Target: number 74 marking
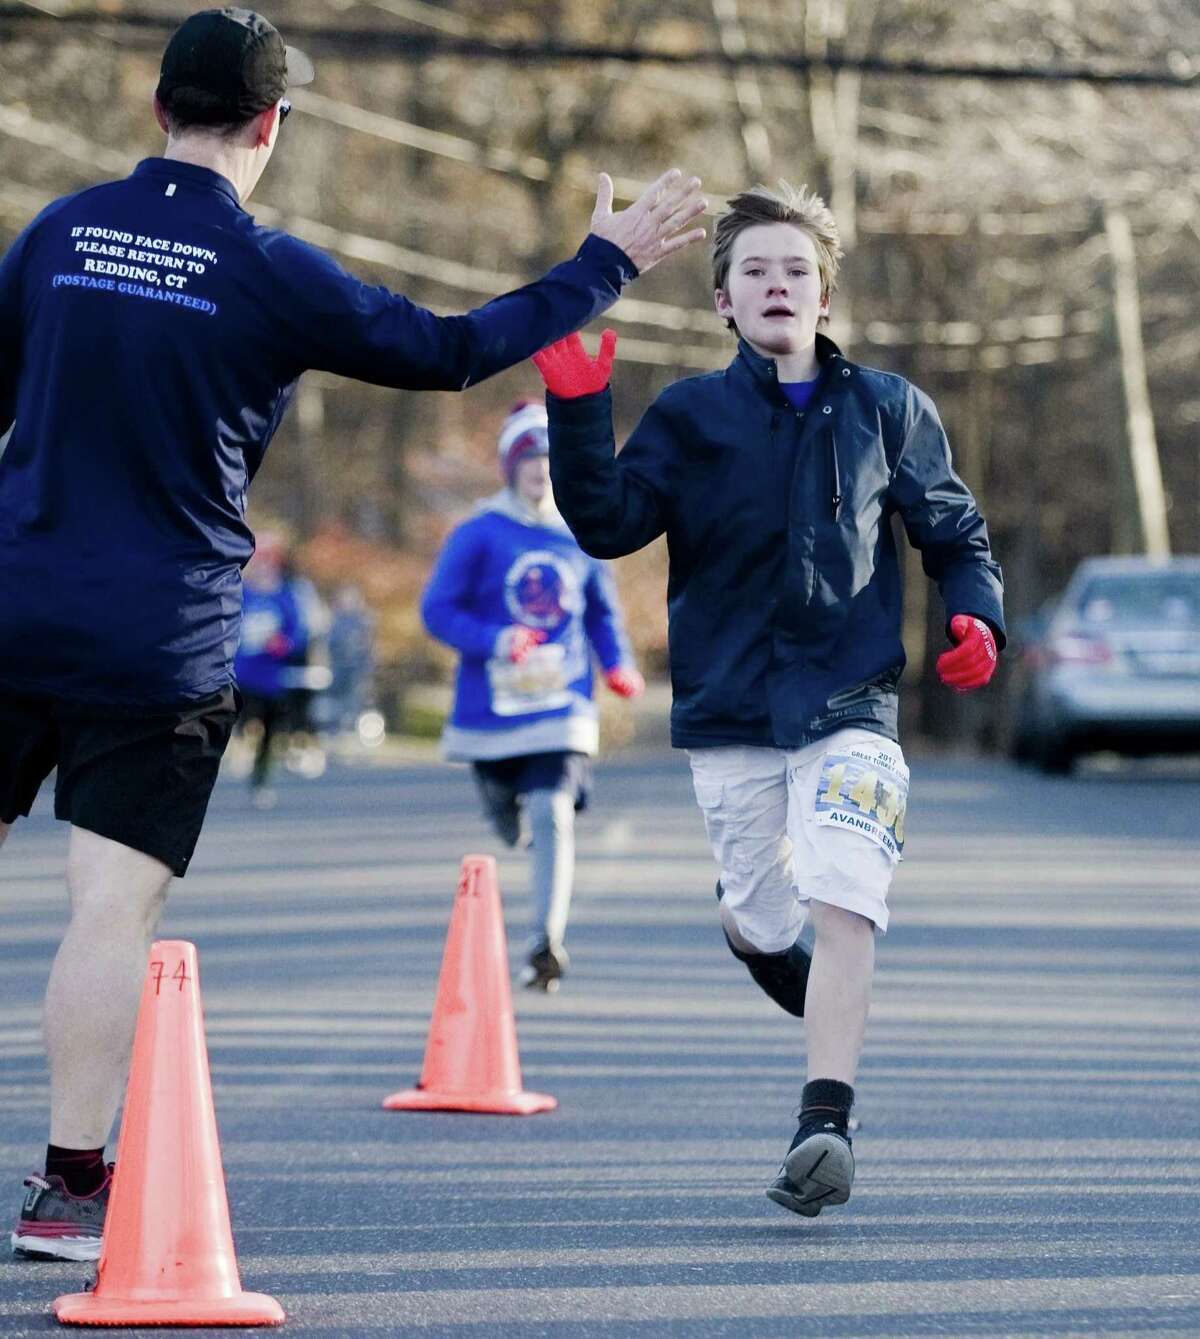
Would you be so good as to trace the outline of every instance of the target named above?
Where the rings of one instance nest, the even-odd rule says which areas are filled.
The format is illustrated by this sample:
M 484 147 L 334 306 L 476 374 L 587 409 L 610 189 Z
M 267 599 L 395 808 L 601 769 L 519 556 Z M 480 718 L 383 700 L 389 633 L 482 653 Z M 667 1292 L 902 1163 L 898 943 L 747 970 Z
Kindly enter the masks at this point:
M 166 964 L 160 960 L 153 960 L 149 965 L 154 980 L 156 997 L 161 994 L 164 976 L 166 975 Z M 190 979 L 187 974 L 186 963 L 180 958 L 173 971 L 169 974 L 169 979 L 175 981 L 179 992 L 183 990 L 185 982 Z

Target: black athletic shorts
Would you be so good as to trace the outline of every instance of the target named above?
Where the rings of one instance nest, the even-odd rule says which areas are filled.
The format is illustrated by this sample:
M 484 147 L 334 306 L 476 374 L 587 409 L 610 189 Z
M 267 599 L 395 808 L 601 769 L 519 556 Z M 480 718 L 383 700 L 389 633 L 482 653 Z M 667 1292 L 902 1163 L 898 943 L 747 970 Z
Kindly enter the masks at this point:
M 69 703 L 61 699 L 16 695 L 0 688 L 0 821 L 7 823 L 28 814 L 42 782 L 56 766 L 55 817 L 149 855 L 168 865 L 176 876 L 184 876 L 197 841 L 222 758 L 240 708 L 238 691 L 232 686 L 198 701 L 170 709 L 146 710 Z
M 586 755 L 578 752 L 556 751 L 496 759 L 475 761 L 472 766 L 478 780 L 487 783 L 490 789 L 510 792 L 513 797 L 526 795 L 535 790 L 563 791 L 571 795 L 577 812 L 585 809 L 589 800 L 592 783 L 591 759 Z

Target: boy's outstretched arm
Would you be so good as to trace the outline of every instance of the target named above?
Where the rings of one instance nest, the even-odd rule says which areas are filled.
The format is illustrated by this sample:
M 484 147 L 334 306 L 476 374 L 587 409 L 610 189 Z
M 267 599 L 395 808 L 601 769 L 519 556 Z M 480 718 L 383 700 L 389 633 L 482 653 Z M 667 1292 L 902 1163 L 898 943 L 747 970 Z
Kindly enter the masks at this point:
M 589 357 L 578 334 L 570 335 L 533 356 L 547 388 L 551 477 L 556 504 L 584 551 L 598 558 L 615 558 L 642 548 L 665 530 L 662 485 L 673 449 L 668 428 L 654 407 L 645 415 L 618 458 L 615 453 L 609 381 L 617 336 L 605 329 L 597 357 Z

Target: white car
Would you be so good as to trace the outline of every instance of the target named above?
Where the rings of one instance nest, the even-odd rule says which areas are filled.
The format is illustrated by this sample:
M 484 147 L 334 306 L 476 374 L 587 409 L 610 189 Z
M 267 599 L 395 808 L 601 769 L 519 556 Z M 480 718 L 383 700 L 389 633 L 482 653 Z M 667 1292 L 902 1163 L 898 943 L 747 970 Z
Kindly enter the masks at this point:
M 1041 619 L 1037 635 L 1024 646 L 1019 672 L 1024 676 L 1012 737 L 1012 752 L 1019 760 L 1036 762 L 1046 772 L 1067 773 L 1081 754 L 1102 749 L 1133 754 L 1200 750 L 1200 557 L 1180 557 L 1157 561 L 1141 557 L 1090 558 L 1080 564 L 1060 598 Z

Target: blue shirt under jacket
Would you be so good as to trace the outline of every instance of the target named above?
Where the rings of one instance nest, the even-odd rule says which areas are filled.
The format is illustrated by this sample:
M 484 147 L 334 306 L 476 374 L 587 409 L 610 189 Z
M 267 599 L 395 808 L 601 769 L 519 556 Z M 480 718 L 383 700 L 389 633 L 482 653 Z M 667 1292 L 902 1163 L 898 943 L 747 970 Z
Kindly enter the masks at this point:
M 460 390 L 520 361 L 589 321 L 614 302 L 636 269 L 621 250 L 595 236 L 542 279 L 462 316 L 440 317 L 383 288 L 364 284 L 308 243 L 254 222 L 229 181 L 204 167 L 148 158 L 128 178 L 55 201 L 19 236 L 0 265 L 0 431 L 13 426 L 0 456 L 0 688 L 101 704 L 159 705 L 200 699 L 230 683 L 241 614 L 241 571 L 254 545 L 244 517 L 245 494 L 302 372 L 314 368 L 395 388 Z

